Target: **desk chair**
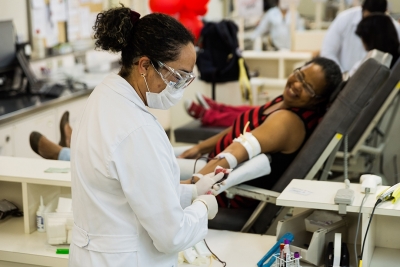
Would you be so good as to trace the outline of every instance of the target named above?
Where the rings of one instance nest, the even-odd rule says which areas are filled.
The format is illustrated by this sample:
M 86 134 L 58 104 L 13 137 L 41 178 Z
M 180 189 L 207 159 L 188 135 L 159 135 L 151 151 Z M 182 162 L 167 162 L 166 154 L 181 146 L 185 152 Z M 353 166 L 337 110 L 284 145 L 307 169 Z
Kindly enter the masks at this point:
M 361 173 L 370 172 L 368 167 L 372 167 L 373 162 L 376 158 L 379 162 L 381 176 L 383 176 L 382 166 L 382 157 L 386 144 L 387 138 L 391 129 L 400 104 L 400 95 L 399 91 L 400 87 L 400 59 L 396 63 L 392 68 L 390 76 L 382 86 L 374 91 L 371 100 L 368 104 L 358 116 L 351 127 L 348 132 L 348 148 L 347 158 L 349 173 L 356 174 L 358 178 Z M 325 165 L 323 174 L 320 179 L 327 180 L 329 170 L 334 171 L 343 171 L 344 148 L 344 144 L 342 143 L 337 153 L 331 155 L 329 161 L 333 164 Z
M 369 100 L 372 100 L 371 96 L 375 89 L 380 87 L 389 76 L 390 70 L 373 59 L 369 59 L 361 65 L 361 66 L 340 92 L 320 123 L 305 144 L 295 159 L 286 171 L 273 187 L 269 190 L 262 189 L 243 184 L 242 185 L 234 186 L 226 190 L 230 195 L 238 195 L 257 199 L 261 201 L 241 230 L 243 233 L 249 231 L 264 234 L 280 208 L 272 204 L 276 202 L 276 198 L 289 183 L 292 179 L 296 178 L 313 179 L 331 153 L 335 153 L 342 139 L 343 135 L 347 134 L 351 125 Z M 216 218 L 209 223 L 210 228 L 233 230 L 230 225 L 236 227 L 235 222 L 241 219 L 239 214 L 233 214 L 234 217 L 230 217 L 232 210 L 220 208 Z M 217 225 L 224 225 L 223 229 Z

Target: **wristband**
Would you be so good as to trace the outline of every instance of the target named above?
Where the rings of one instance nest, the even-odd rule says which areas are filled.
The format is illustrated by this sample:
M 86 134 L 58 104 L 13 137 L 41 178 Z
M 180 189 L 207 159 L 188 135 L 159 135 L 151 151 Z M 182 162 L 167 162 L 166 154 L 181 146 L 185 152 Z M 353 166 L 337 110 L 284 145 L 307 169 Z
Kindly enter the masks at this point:
M 234 169 L 237 165 L 237 160 L 231 153 L 225 152 L 221 152 L 223 153 L 219 153 L 216 157 L 216 158 L 221 159 L 225 158 L 227 161 L 229 165 L 229 166 L 230 169 Z

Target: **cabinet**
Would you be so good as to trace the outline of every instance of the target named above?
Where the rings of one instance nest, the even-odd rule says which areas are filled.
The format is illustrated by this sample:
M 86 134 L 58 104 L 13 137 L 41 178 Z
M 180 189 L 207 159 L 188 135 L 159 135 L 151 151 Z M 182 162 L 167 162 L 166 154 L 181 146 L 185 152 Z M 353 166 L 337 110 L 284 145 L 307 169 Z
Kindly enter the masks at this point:
M 15 156 L 22 157 L 29 157 L 33 158 L 35 157 L 39 157 L 30 147 L 29 137 L 32 131 L 36 131 L 39 132 L 45 136 L 50 140 L 55 140 L 56 129 L 57 129 L 56 125 L 55 114 L 54 110 L 49 110 L 36 115 L 30 116 L 14 124 L 14 142 Z
M 69 122 L 72 129 L 77 125 L 80 116 L 84 109 L 87 99 L 85 96 L 84 98 L 80 98 L 74 101 L 72 101 L 68 103 L 60 105 L 55 109 L 56 114 L 57 130 L 56 128 L 55 140 L 58 142 L 60 139 L 61 134 L 60 131 L 61 131 L 60 126 L 60 121 L 63 114 L 67 111 L 69 112 Z
M 13 156 L 14 154 L 14 148 L 13 144 L 14 134 L 14 130 L 13 126 L 8 126 L 4 127 L 1 127 L 0 130 L 0 155 L 5 156 Z
M 31 109 L 24 114 L 24 116 L 16 116 L 16 120 L 11 120 L 4 124 L 0 128 L 0 155 L 5 156 L 12 156 L 34 158 L 41 158 L 30 147 L 29 137 L 32 131 L 36 131 L 47 137 L 51 141 L 58 143 L 60 139 L 60 119 L 65 111 L 69 111 L 70 115 L 69 119 L 72 127 L 76 124 L 79 117 L 84 107 L 87 100 L 87 94 L 83 94 L 83 95 L 66 100 L 60 99 L 61 100 L 56 99 L 54 103 L 49 103 L 48 107 L 40 106 Z
M 400 261 L 400 233 L 397 228 L 400 224 L 400 201 L 393 204 L 390 202 L 384 202 L 377 207 L 365 242 L 365 246 L 363 258 L 363 267 L 397 266 Z M 293 179 L 290 183 L 277 199 L 277 205 L 282 206 L 338 211 L 338 205 L 334 204 L 334 198 L 338 189 L 346 187 L 343 183 L 303 180 Z M 364 196 L 361 192 L 361 184 L 351 184 L 350 188 L 354 190 L 355 194 L 355 198 L 352 205 L 347 206 L 347 216 L 349 221 L 348 246 L 350 253 L 351 263 L 354 267 L 354 255 L 353 251 L 354 237 L 357 215 L 359 211 L 361 202 Z M 371 212 L 376 201 L 376 194 L 372 194 L 368 196 L 362 209 L 361 232 L 357 244 L 361 246 L 367 227 Z M 381 192 L 387 186 L 379 186 L 376 192 Z

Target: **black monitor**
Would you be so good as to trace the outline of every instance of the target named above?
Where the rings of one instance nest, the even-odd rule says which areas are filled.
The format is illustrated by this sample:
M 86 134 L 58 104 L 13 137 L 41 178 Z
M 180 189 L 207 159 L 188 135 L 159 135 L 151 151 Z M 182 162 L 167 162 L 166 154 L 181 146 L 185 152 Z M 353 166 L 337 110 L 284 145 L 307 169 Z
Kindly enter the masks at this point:
M 11 65 L 15 62 L 16 50 L 16 42 L 14 29 L 12 20 L 8 20 L 6 21 L 0 21 L 0 37 L 1 35 L 0 42 L 0 69 L 5 68 Z

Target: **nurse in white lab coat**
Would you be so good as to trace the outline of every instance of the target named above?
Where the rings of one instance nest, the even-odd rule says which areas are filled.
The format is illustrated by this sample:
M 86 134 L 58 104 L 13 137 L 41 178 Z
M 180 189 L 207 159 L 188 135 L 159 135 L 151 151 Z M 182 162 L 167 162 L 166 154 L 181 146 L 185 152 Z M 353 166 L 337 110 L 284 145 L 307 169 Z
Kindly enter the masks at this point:
M 182 96 L 184 88 L 194 79 L 193 70 L 196 56 L 192 36 L 179 22 L 170 16 L 154 13 L 139 19 L 139 14 L 123 6 L 100 13 L 96 18 L 95 31 L 96 47 L 114 52 L 121 52 L 122 67 L 118 74 L 110 74 L 96 87 L 90 96 L 81 118 L 72 136 L 71 147 L 72 194 L 74 221 L 69 266 L 156 267 L 168 267 L 177 266 L 177 253 L 201 241 L 206 236 L 208 219 L 213 218 L 217 212 L 217 205 L 214 195 L 205 195 L 214 183 L 222 178 L 222 172 L 218 175 L 208 174 L 195 185 L 180 185 L 179 170 L 172 147 L 162 127 L 146 107 L 166 109 L 177 103 Z

